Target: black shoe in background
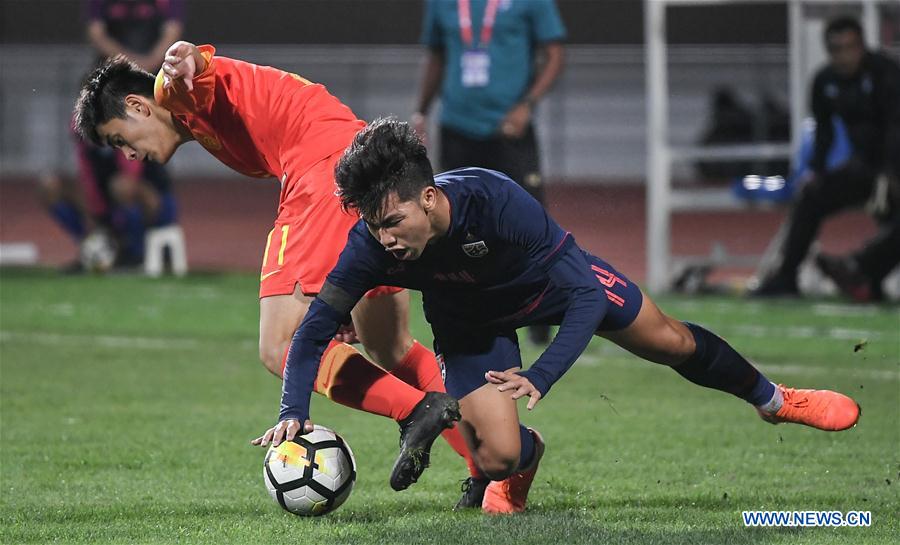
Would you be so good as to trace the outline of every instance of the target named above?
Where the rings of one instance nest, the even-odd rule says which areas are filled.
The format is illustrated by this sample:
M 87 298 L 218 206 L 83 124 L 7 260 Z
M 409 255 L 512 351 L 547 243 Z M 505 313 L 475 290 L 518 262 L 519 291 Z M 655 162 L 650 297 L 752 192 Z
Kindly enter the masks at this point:
M 864 274 L 852 258 L 832 256 L 824 254 L 818 254 L 815 259 L 816 264 L 823 273 L 836 284 L 841 292 L 856 302 L 864 303 L 877 301 L 884 297 L 879 286 L 874 285 L 873 281 Z
M 774 274 L 766 277 L 760 280 L 755 278 L 750 281 L 747 293 L 748 297 L 761 298 L 794 297 L 799 297 L 800 293 L 795 278 L 788 278 L 784 275 Z

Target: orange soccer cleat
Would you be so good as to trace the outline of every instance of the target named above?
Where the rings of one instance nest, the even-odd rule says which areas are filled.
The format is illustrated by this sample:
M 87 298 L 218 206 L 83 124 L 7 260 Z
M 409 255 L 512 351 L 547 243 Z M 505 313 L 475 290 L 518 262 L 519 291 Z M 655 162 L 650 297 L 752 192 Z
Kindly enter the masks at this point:
M 529 467 L 513 474 L 501 481 L 491 481 L 485 491 L 481 509 L 487 514 L 510 514 L 524 511 L 529 490 L 536 474 L 539 463 L 545 448 L 542 438 L 536 430 L 528 428 L 528 431 L 534 436 L 535 446 L 533 458 Z
M 841 431 L 855 426 L 861 413 L 860 407 L 854 400 L 847 396 L 839 393 L 827 390 L 800 389 L 788 388 L 780 384 L 776 386 L 783 396 L 783 405 L 774 415 L 758 410 L 762 419 L 774 424 L 785 422 L 797 423 L 827 431 Z

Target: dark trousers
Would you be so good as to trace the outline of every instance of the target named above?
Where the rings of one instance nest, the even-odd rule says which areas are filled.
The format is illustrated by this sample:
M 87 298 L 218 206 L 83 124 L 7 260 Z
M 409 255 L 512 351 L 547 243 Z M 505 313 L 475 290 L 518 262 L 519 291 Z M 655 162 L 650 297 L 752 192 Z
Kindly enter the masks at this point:
M 449 170 L 462 167 L 480 167 L 498 171 L 507 175 L 526 190 L 540 203 L 544 204 L 544 194 L 539 162 L 538 146 L 533 126 L 529 125 L 524 135 L 520 138 L 516 139 L 495 135 L 487 139 L 475 139 L 447 127 L 441 126 L 440 169 Z
M 795 279 L 799 265 L 805 258 L 811 244 L 818 233 L 823 220 L 842 210 L 861 207 L 872 194 L 875 184 L 877 171 L 858 161 L 852 159 L 848 164 L 813 180 L 801 189 L 794 203 L 786 224 L 782 229 L 784 238 L 780 248 L 781 262 L 776 273 L 788 279 Z M 900 234 L 896 228 L 884 230 L 856 255 L 864 272 L 875 281 L 880 281 L 897 262 L 900 246 L 895 242 Z M 898 221 L 895 210 L 894 224 Z
M 879 284 L 900 262 L 900 208 L 894 208 L 889 216 L 881 225 L 879 232 L 853 255 L 861 271 L 875 284 Z

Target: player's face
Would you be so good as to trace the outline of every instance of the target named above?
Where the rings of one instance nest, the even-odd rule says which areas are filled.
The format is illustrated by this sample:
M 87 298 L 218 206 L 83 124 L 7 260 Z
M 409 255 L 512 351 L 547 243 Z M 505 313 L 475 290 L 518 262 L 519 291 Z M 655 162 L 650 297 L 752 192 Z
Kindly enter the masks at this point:
M 864 56 L 865 50 L 861 37 L 853 30 L 848 30 L 841 32 L 835 32 L 828 35 L 826 44 L 831 64 L 835 71 L 839 74 L 846 77 L 854 75 L 858 70 Z
M 170 159 L 178 145 L 178 134 L 165 124 L 150 105 L 147 99 L 130 94 L 126 99 L 126 116 L 122 118 L 115 118 L 97 126 L 97 132 L 103 142 L 111 147 L 119 149 L 128 160 L 148 160 L 164 164 Z
M 409 261 L 418 259 L 432 237 L 432 227 L 428 212 L 433 208 L 434 188 L 427 188 L 423 191 L 423 195 L 420 199 L 405 201 L 401 201 L 396 193 L 391 193 L 384 204 L 380 217 L 371 219 L 364 218 L 371 234 L 398 260 Z

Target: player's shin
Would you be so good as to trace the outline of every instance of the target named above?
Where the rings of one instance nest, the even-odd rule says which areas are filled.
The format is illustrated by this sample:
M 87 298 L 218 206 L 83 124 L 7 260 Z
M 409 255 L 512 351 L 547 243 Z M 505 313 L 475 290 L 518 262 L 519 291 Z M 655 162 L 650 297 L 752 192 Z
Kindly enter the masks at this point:
M 723 340 L 698 325 L 686 323 L 697 344 L 696 352 L 686 361 L 674 369 L 693 383 L 731 393 L 754 405 L 763 420 L 775 424 L 783 422 L 797 423 L 827 431 L 839 431 L 849 429 L 857 424 L 860 414 L 860 407 L 851 397 L 828 390 L 796 389 L 773 384 Z
M 767 412 L 775 412 L 781 407 L 781 396 L 775 385 L 771 382 L 748 361 L 721 338 L 700 326 L 688 322 L 684 322 L 693 335 L 696 345 L 695 353 L 682 363 L 674 367 L 675 371 L 688 380 L 696 384 L 730 393 L 750 403 Z
M 427 392 L 431 391 L 442 392 L 446 391 L 439 366 L 434 353 L 415 340 L 412 346 L 405 356 L 391 372 L 395 376 L 404 382 L 420 390 Z M 464 439 L 459 431 L 458 426 L 444 431 L 441 435 L 454 451 L 464 458 L 467 464 L 470 474 L 474 478 L 483 478 L 482 474 L 474 462 Z
M 315 383 L 315 391 L 340 404 L 363 411 L 388 417 L 399 421 L 409 416 L 413 409 L 424 397 L 424 393 L 387 372 L 367 359 L 357 350 L 348 344 L 332 341 L 323 355 Z

